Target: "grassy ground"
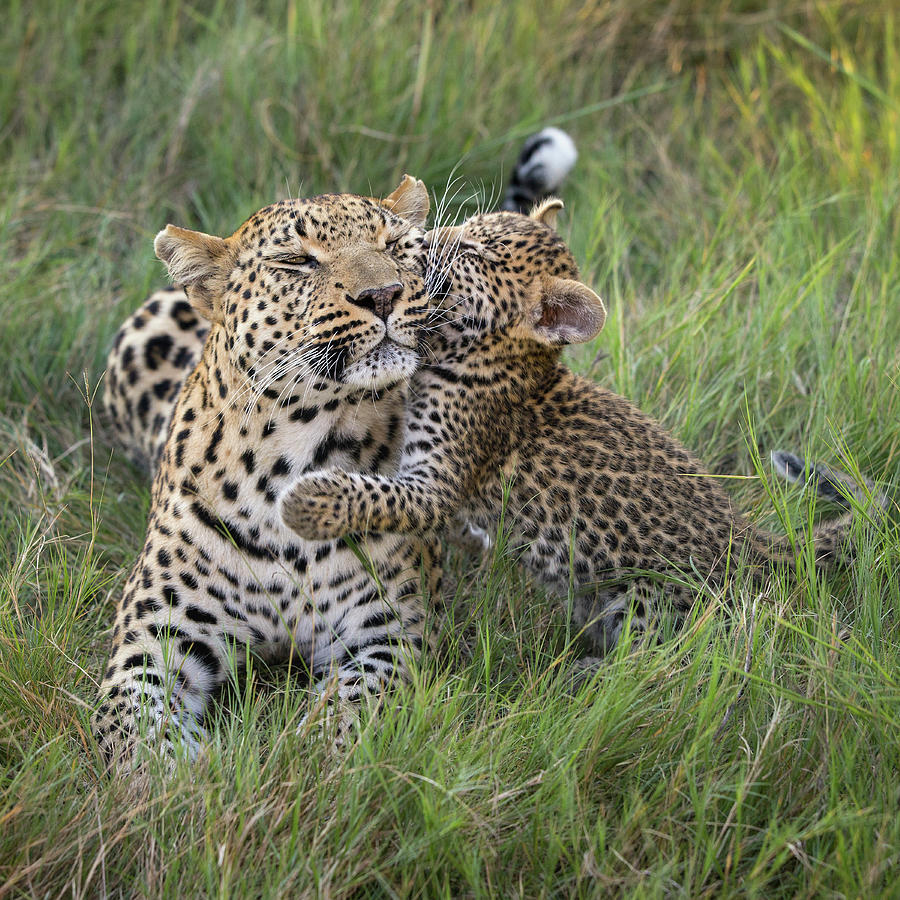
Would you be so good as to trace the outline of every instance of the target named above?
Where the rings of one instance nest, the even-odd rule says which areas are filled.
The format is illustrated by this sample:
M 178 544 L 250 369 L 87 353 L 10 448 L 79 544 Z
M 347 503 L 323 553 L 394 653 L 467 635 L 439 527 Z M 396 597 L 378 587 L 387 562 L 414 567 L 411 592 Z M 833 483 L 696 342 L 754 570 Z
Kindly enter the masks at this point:
M 385 192 L 408 170 L 442 192 L 454 166 L 471 183 L 498 187 L 523 134 L 551 120 L 570 128 L 581 149 L 563 225 L 589 280 L 610 303 L 608 328 L 570 361 L 652 412 L 732 482 L 737 499 L 767 525 L 803 531 L 814 514 L 802 492 L 773 485 L 759 455 L 781 446 L 865 472 L 888 488 L 900 487 L 900 20 L 889 2 L 770 4 L 744 2 L 476 3 L 125 3 L 10 0 L 0 41 L 0 361 L 0 897 L 111 896 L 897 896 L 900 855 L 900 544 L 896 523 L 859 530 L 860 566 L 826 583 L 809 577 L 758 596 L 741 589 L 699 599 L 696 618 L 676 640 L 632 655 L 620 653 L 574 696 L 562 676 L 570 644 L 566 616 L 546 603 L 503 557 L 479 569 L 461 558 L 451 563 L 461 585 L 446 656 L 338 761 L 294 730 L 306 699 L 287 672 L 256 667 L 223 697 L 206 758 L 139 804 L 99 776 L 86 721 L 108 643 L 114 596 L 140 544 L 148 502 L 146 481 L 113 450 L 92 402 L 115 325 L 164 277 L 150 239 L 168 221 L 223 234 L 275 197 L 339 189 Z

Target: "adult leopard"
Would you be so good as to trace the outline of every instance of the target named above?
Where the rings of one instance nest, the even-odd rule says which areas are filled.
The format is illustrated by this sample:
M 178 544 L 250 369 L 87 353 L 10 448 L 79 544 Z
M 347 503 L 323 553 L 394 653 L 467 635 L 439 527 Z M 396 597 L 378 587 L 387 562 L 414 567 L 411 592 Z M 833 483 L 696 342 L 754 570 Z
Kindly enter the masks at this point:
M 334 465 L 373 474 L 395 470 L 408 379 L 419 363 L 428 305 L 423 279 L 422 229 L 430 203 L 423 183 L 407 177 L 385 201 L 344 194 L 275 203 L 252 216 L 232 236 L 224 239 L 169 226 L 156 237 L 155 250 L 183 289 L 193 312 L 182 310 L 195 331 L 194 312 L 209 322 L 202 355 L 179 393 L 154 480 L 146 539 L 118 602 L 111 653 L 92 727 L 109 764 L 131 771 L 147 744 L 168 759 L 180 748 L 195 756 L 204 736 L 203 718 L 212 694 L 251 651 L 269 658 L 300 657 L 323 692 L 330 684 L 340 709 L 339 730 L 347 725 L 361 696 L 407 678 L 409 663 L 424 645 L 422 593 L 437 591 L 441 570 L 435 542 L 385 535 L 370 541 L 368 568 L 343 542 L 301 540 L 281 523 L 277 503 L 286 486 L 303 473 Z

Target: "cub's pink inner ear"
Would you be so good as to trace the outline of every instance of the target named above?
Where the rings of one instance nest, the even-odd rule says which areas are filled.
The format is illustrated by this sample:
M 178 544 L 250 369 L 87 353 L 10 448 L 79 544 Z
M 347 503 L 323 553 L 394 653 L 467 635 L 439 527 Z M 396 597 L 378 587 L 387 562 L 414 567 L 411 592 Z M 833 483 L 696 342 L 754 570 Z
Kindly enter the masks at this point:
M 590 288 L 578 281 L 553 277 L 547 280 L 538 302 L 532 312 L 534 334 L 538 339 L 551 344 L 562 344 L 581 343 L 591 340 L 603 328 L 606 318 L 606 310 L 601 298 Z
M 406 174 L 396 189 L 382 201 L 382 205 L 414 225 L 419 226 L 424 225 L 430 209 L 430 202 L 427 189 L 422 181 Z
M 219 237 L 170 225 L 158 233 L 154 242 L 154 249 L 158 258 L 165 262 L 173 282 L 183 286 L 193 306 L 203 315 L 212 321 L 223 321 L 218 301 L 223 291 L 234 262 L 227 242 Z

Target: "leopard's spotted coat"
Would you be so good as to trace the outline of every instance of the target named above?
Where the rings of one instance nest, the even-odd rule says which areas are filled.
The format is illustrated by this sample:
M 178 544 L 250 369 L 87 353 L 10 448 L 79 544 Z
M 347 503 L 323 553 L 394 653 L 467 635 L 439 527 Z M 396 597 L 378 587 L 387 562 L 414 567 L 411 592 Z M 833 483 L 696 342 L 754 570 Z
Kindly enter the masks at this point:
M 146 539 L 118 602 L 112 648 L 92 726 L 110 764 L 131 771 L 145 742 L 169 758 L 179 746 L 193 756 L 203 740 L 203 718 L 212 694 L 251 651 L 272 658 L 300 657 L 322 690 L 330 683 L 344 715 L 366 691 L 377 692 L 408 675 L 409 662 L 423 646 L 423 591 L 436 590 L 441 572 L 435 542 L 385 534 L 368 542 L 374 575 L 343 541 L 304 541 L 282 524 L 277 503 L 287 486 L 301 474 L 333 465 L 374 475 L 395 470 L 408 379 L 417 366 L 428 303 L 424 290 L 420 227 L 429 209 L 425 185 L 407 177 L 385 202 L 345 194 L 276 203 L 255 214 L 231 237 L 222 239 L 170 226 L 156 237 L 156 250 L 210 329 L 195 366 L 177 397 L 171 425 L 155 474 Z M 188 349 L 203 327 L 172 293 L 172 317 L 186 326 L 174 332 L 151 368 L 165 379 L 184 332 Z

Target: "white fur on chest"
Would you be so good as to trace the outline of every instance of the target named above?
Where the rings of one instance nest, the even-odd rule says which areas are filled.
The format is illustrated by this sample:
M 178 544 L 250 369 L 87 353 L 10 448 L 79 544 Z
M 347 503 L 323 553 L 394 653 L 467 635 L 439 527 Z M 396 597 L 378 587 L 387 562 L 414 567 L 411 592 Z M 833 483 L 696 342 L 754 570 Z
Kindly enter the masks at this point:
M 270 426 L 267 435 L 254 443 L 249 435 L 236 435 L 233 423 L 218 445 L 216 465 L 205 466 L 194 493 L 176 492 L 171 498 L 177 526 L 189 539 L 193 568 L 202 572 L 192 601 L 222 613 L 230 632 L 269 658 L 283 658 L 292 652 L 301 656 L 315 669 L 341 653 L 342 636 L 352 632 L 367 616 L 365 598 L 377 598 L 379 587 L 347 544 L 341 541 L 305 541 L 281 523 L 280 499 L 300 474 L 323 466 L 368 471 L 380 447 L 391 446 L 383 466 L 396 468 L 397 438 L 390 439 L 387 423 L 397 404 L 386 410 L 364 401 L 351 407 L 340 406 L 332 414 L 321 409 L 309 423 L 290 422 L 288 408 Z M 410 557 L 408 540 L 398 536 L 378 536 L 364 548 L 377 572 L 396 570 L 398 560 Z M 400 585 L 418 574 L 398 572 L 383 585 L 385 601 L 395 600 Z M 252 449 L 252 464 L 246 457 L 247 448 Z

